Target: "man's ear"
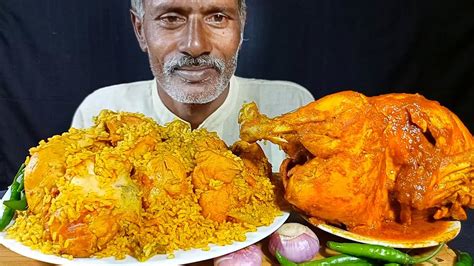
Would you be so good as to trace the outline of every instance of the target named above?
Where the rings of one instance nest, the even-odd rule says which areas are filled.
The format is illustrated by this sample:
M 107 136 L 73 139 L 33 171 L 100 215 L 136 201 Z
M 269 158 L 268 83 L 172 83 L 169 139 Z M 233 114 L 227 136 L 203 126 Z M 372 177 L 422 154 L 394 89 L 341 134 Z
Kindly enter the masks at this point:
M 133 28 L 140 47 L 143 52 L 147 52 L 147 46 L 146 41 L 144 37 L 143 28 L 143 24 L 142 19 L 135 11 L 131 10 L 130 11 L 130 15 Z

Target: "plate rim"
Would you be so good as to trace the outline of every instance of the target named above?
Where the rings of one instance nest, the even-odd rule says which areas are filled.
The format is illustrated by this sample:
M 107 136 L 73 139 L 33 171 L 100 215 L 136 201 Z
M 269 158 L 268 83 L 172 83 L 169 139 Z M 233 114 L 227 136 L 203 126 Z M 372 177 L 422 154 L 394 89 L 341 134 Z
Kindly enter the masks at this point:
M 93 257 L 89 258 L 76 258 L 70 259 L 51 254 L 46 254 L 38 250 L 25 245 L 16 239 L 6 238 L 6 231 L 0 232 L 0 243 L 6 248 L 22 256 L 35 260 L 53 264 L 68 265 L 136 265 L 139 263 L 141 265 L 178 265 L 192 263 L 216 258 L 249 246 L 267 237 L 277 230 L 290 216 L 289 212 L 281 210 L 281 215 L 276 216 L 271 224 L 266 226 L 259 226 L 256 231 L 246 233 L 246 241 L 233 241 L 231 244 L 222 246 L 214 244 L 209 244 L 209 250 L 196 249 L 184 250 L 181 249 L 174 252 L 175 258 L 168 259 L 166 254 L 158 254 L 143 262 L 139 261 L 128 254 L 124 260 L 118 260 L 113 257 L 97 258 Z M 10 196 L 10 188 L 9 188 L 0 201 L 0 216 L 3 214 L 4 208 L 3 202 L 5 198 Z M 200 256 L 193 256 L 192 253 L 196 253 Z M 10 227 L 14 220 L 6 227 Z
M 398 241 L 396 240 L 386 240 L 374 238 L 367 236 L 361 235 L 338 227 L 333 225 L 321 223 L 322 224 L 316 224 L 312 223 L 308 217 L 304 214 L 300 214 L 307 222 L 323 231 L 336 236 L 346 239 L 366 244 L 372 244 L 381 245 L 389 247 L 406 249 L 423 248 L 427 248 L 439 245 L 442 242 L 446 242 L 450 241 L 458 236 L 461 230 L 461 221 L 446 221 L 449 225 L 444 232 L 454 232 L 450 239 L 444 239 L 444 241 L 432 240 L 425 240 L 417 242 L 407 242 L 403 240 Z

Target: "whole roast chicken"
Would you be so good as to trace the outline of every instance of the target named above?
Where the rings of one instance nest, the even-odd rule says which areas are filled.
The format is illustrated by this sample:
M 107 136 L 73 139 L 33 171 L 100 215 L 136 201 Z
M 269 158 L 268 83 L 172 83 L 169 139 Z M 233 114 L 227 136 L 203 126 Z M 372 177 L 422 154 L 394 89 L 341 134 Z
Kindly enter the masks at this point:
M 278 145 L 289 155 L 280 168 L 287 201 L 310 217 L 312 222 L 343 225 L 350 230 L 360 228 L 379 228 L 384 220 L 409 225 L 415 215 L 431 220 L 446 218 L 461 220 L 467 219 L 463 207 L 474 208 L 474 146 L 473 137 L 457 116 L 437 102 L 428 100 L 417 94 L 389 94 L 371 97 L 352 91 L 344 91 L 327 96 L 287 114 L 271 119 L 260 113 L 255 103 L 246 104 L 242 109 L 239 117 L 241 139 L 248 142 L 266 139 Z

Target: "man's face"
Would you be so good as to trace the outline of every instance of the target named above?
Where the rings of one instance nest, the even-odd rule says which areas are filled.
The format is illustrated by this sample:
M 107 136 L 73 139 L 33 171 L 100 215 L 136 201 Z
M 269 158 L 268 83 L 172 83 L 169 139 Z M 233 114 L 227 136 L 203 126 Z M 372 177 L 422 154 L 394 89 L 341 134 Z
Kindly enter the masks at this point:
M 142 28 L 143 40 L 141 46 L 148 53 L 151 69 L 157 81 L 159 87 L 165 91 L 173 100 L 183 103 L 200 104 L 208 103 L 216 99 L 227 87 L 236 67 L 237 55 L 241 40 L 241 24 L 237 0 L 144 0 L 144 6 L 145 14 L 142 20 Z

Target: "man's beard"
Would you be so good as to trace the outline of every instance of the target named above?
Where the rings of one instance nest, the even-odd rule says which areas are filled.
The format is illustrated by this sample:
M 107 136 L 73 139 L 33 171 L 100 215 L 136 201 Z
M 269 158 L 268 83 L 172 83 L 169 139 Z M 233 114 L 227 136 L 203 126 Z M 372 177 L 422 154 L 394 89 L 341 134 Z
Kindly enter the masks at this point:
M 203 55 L 198 57 L 194 57 L 187 55 L 176 55 L 164 62 L 161 71 L 157 71 L 157 65 L 153 63 L 151 55 L 149 55 L 150 64 L 152 72 L 162 89 L 174 100 L 181 103 L 192 104 L 205 104 L 213 101 L 219 97 L 226 89 L 229 84 L 229 82 L 236 69 L 238 52 L 228 61 L 209 55 Z M 189 91 L 181 87 L 186 86 L 184 81 L 181 80 L 174 75 L 174 71 L 182 67 L 212 67 L 218 72 L 218 76 L 201 85 L 207 87 L 197 92 Z

